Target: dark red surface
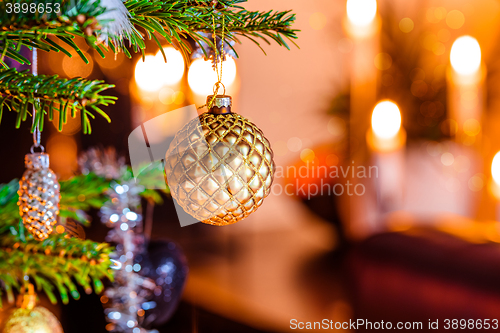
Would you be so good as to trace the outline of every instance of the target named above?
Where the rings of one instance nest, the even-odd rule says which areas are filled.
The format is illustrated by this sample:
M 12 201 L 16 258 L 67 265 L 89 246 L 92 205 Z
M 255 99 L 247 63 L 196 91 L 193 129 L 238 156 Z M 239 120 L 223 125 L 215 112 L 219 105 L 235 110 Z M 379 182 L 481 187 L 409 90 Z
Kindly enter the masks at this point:
M 441 234 L 431 233 L 425 236 L 412 236 L 401 234 L 385 234 L 376 236 L 359 245 L 348 257 L 347 264 L 351 278 L 350 287 L 356 317 L 374 321 L 421 321 L 426 325 L 429 319 L 433 321 L 438 319 L 440 323 L 440 331 L 450 331 L 443 328 L 445 319 L 500 319 L 500 246 L 496 244 L 472 244 Z

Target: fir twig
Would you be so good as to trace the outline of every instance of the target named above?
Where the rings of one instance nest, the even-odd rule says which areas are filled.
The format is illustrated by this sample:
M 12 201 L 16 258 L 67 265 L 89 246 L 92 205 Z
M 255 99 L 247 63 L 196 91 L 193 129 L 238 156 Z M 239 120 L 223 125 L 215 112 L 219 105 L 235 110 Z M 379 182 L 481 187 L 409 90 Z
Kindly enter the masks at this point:
M 38 80 L 26 74 L 7 69 L 4 59 L 8 57 L 22 64 L 30 64 L 29 60 L 19 54 L 20 46 L 34 47 L 46 51 L 62 52 L 71 57 L 71 48 L 87 63 L 89 62 L 73 39 L 82 36 L 103 58 L 106 48 L 98 39 L 99 25 L 97 17 L 105 11 L 99 1 L 87 0 L 74 1 L 70 0 L 45 0 L 37 1 L 38 6 L 45 6 L 49 3 L 60 5 L 60 11 L 49 13 L 14 12 L 7 10 L 17 3 L 22 4 L 21 0 L 0 0 L 0 67 L 4 68 L 0 73 L 0 121 L 4 106 L 10 110 L 18 111 L 17 127 L 26 119 L 29 112 L 27 106 L 40 96 L 42 87 L 44 92 L 36 111 L 41 110 L 51 118 L 55 103 L 76 108 L 81 111 L 83 132 L 90 133 L 89 116 L 93 117 L 93 113 L 98 113 L 109 120 L 99 106 L 113 103 L 114 98 L 109 96 L 99 96 L 99 92 L 110 87 L 98 81 L 90 81 L 79 79 L 64 82 L 56 77 L 41 76 Z M 248 11 L 239 6 L 244 0 L 219 0 L 214 8 L 211 1 L 173 0 L 129 0 L 124 3 L 131 15 L 131 21 L 134 26 L 132 33 L 124 36 L 110 36 L 108 47 L 115 52 L 123 51 L 129 58 L 131 55 L 126 45 L 127 40 L 134 52 L 141 52 L 144 57 L 146 45 L 143 38 L 153 39 L 161 48 L 160 42 L 155 34 L 178 46 L 185 55 L 191 52 L 186 39 L 191 38 L 201 46 L 213 47 L 211 39 L 204 36 L 199 32 L 213 32 L 212 19 L 215 19 L 216 34 L 221 35 L 224 26 L 224 33 L 228 41 L 239 42 L 239 37 L 246 37 L 255 43 L 263 50 L 258 40 L 268 44 L 272 41 L 289 49 L 287 41 L 295 44 L 297 30 L 291 28 L 296 16 L 289 11 Z M 44 116 L 36 120 L 42 130 Z M 64 94 L 60 93 L 58 82 L 63 84 Z M 60 118 L 58 130 L 62 130 L 64 122 Z M 63 42 L 64 46 L 54 42 L 54 37 Z M 68 94 L 74 86 L 76 95 Z M 38 85 L 38 90 L 32 89 Z
M 215 18 L 217 35 L 222 34 L 222 21 L 226 21 L 225 34 L 229 40 L 239 42 L 238 36 L 247 37 L 260 46 L 255 38 L 261 39 L 268 43 L 271 39 L 281 46 L 289 48 L 286 40 L 293 42 L 298 31 L 291 28 L 296 16 L 289 11 L 248 11 L 237 5 L 247 0 L 220 0 L 214 9 L 209 1 L 174 0 L 129 0 L 124 3 L 131 15 L 131 21 L 135 28 L 131 35 L 121 36 L 114 36 L 118 43 L 110 42 L 109 46 L 114 52 L 122 51 L 130 57 L 125 41 L 128 41 L 134 52 L 144 52 L 145 47 L 144 36 L 159 43 L 153 35 L 158 34 L 164 37 L 168 43 L 175 42 L 186 53 L 191 52 L 184 38 L 191 38 L 198 42 L 203 41 L 212 47 L 211 40 L 199 34 L 199 32 L 213 32 L 212 18 Z M 0 1 L 0 42 L 0 50 L 4 56 L 9 57 L 21 63 L 29 63 L 29 61 L 15 52 L 22 45 L 39 48 L 46 51 L 69 52 L 51 41 L 50 36 L 54 36 L 66 42 L 68 47 L 80 52 L 79 47 L 70 40 L 76 36 L 84 37 L 89 45 L 102 52 L 103 46 L 97 38 L 99 27 L 96 17 L 106 10 L 100 6 L 98 1 L 83 0 L 75 2 L 59 0 L 61 7 L 60 14 L 33 15 L 29 13 L 7 14 L 7 1 Z M 54 2 L 51 0 L 43 0 L 38 3 Z M 141 30 L 145 32 L 146 36 L 142 35 Z
M 116 97 L 99 95 L 102 91 L 115 86 L 98 80 L 88 80 L 80 78 L 68 79 L 59 78 L 57 75 L 49 76 L 44 75 L 34 76 L 26 71 L 19 72 L 12 68 L 5 70 L 0 70 L 0 122 L 4 108 L 18 113 L 16 127 L 20 126 L 22 121 L 27 120 L 27 114 L 31 111 L 30 105 L 37 104 L 37 111 L 43 110 L 43 117 L 36 118 L 36 123 L 42 131 L 45 116 L 49 120 L 53 120 L 55 110 L 59 112 L 59 130 L 62 130 L 62 126 L 67 120 L 66 112 L 72 108 L 81 113 L 83 130 L 85 134 L 91 132 L 89 117 L 95 118 L 95 114 L 99 114 L 109 122 L 109 118 L 100 107 L 114 104 Z
M 54 233 L 47 239 L 41 242 L 35 240 L 24 228 L 20 222 L 17 200 L 18 181 L 14 180 L 7 184 L 0 185 L 0 280 L 3 284 L 1 289 L 5 290 L 9 300 L 13 300 L 13 291 L 19 291 L 25 281 L 25 275 L 37 286 L 38 291 L 44 291 L 54 303 L 57 299 L 55 293 L 56 289 L 63 302 L 67 303 L 69 294 L 74 298 L 80 298 L 74 281 L 85 288 L 94 287 L 95 292 L 100 292 L 103 286 L 101 280 L 106 279 L 112 279 L 111 264 L 109 257 L 112 249 L 107 243 L 98 243 L 88 240 L 81 240 L 77 238 L 68 238 L 64 235 Z M 102 206 L 109 198 L 104 194 L 109 188 L 109 181 L 91 174 L 76 176 L 67 181 L 61 181 L 61 205 L 60 214 L 62 218 L 82 209 Z
M 69 301 L 68 294 L 77 300 L 80 296 L 76 287 L 76 283 L 87 289 L 93 286 L 96 293 L 100 293 L 103 288 L 102 279 L 113 279 L 109 257 L 112 249 L 108 244 L 73 238 L 66 238 L 62 235 L 54 235 L 42 242 L 31 240 L 23 243 L 17 240 L 18 229 L 17 234 L 3 235 L 0 239 L 0 279 L 3 283 L 3 288 L 7 293 L 9 301 L 13 301 L 13 292 L 25 283 L 27 278 L 33 282 L 39 291 L 44 291 L 53 303 L 58 302 L 54 292 L 56 288 L 64 304 Z

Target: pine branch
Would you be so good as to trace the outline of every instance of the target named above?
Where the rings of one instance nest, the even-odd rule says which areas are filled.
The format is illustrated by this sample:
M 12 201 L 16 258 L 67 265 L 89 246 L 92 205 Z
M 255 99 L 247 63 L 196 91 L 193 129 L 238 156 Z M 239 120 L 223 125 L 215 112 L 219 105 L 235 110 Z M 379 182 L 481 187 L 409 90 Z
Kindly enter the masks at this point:
M 0 72 L 0 122 L 4 106 L 18 113 L 16 127 L 30 115 L 29 105 L 35 105 L 37 117 L 34 122 L 42 129 L 46 114 L 51 121 L 54 116 L 53 111 L 59 110 L 59 131 L 67 120 L 68 111 L 73 118 L 77 111 L 81 112 L 83 130 L 85 134 L 91 132 L 89 117 L 94 118 L 94 114 L 98 113 L 110 121 L 106 114 L 98 106 L 114 104 L 115 97 L 98 95 L 101 91 L 113 86 L 97 81 L 90 81 L 79 78 L 68 80 L 45 76 L 34 77 L 24 72 L 20 74 L 14 70 L 7 70 L 8 66 L 4 62 L 5 56 L 24 64 L 30 64 L 29 60 L 19 54 L 20 46 L 34 47 L 46 51 L 62 52 L 71 57 L 71 52 L 67 50 L 72 49 L 88 64 L 88 60 L 73 39 L 80 36 L 104 58 L 107 48 L 98 39 L 99 24 L 97 17 L 106 10 L 100 6 L 100 1 L 86 0 L 75 1 L 67 0 L 41 0 L 36 4 L 46 6 L 49 2 L 60 5 L 60 13 L 40 13 L 22 12 L 9 14 L 8 8 L 22 0 L 0 0 L 0 66 L 5 67 Z M 146 33 L 146 37 L 155 41 L 162 51 L 161 44 L 156 35 L 164 37 L 168 43 L 175 43 L 186 56 L 192 51 L 185 39 L 192 38 L 204 50 L 204 46 L 213 47 L 212 40 L 199 32 L 213 32 L 213 20 L 215 20 L 216 35 L 221 36 L 223 31 L 228 41 L 240 42 L 238 38 L 242 36 L 251 40 L 263 50 L 258 40 L 262 40 L 268 44 L 272 41 L 289 49 L 287 40 L 295 44 L 297 30 L 291 28 L 296 16 L 289 11 L 275 12 L 247 11 L 238 5 L 247 0 L 219 0 L 214 8 L 211 1 L 185 0 L 129 0 L 124 3 L 131 15 L 131 21 L 135 28 L 129 36 L 110 36 L 109 47 L 114 52 L 122 51 L 130 58 L 131 54 L 125 45 L 127 39 L 134 52 L 140 52 L 145 56 L 145 44 L 141 30 Z M 63 42 L 65 46 L 55 43 L 54 38 Z
M 3 61 L 4 56 L 11 58 L 22 64 L 31 64 L 29 60 L 18 54 L 21 46 L 34 47 L 46 51 L 64 52 L 71 57 L 70 52 L 53 41 L 48 37 L 53 36 L 61 40 L 70 48 L 75 50 L 87 64 L 88 61 L 78 47 L 72 40 L 76 36 L 86 37 L 88 43 L 101 51 L 103 47 L 96 45 L 96 38 L 92 34 L 97 22 L 95 18 L 106 10 L 99 6 L 99 1 L 85 0 L 74 1 L 70 0 L 39 0 L 33 3 L 37 5 L 37 10 L 33 12 L 29 6 L 31 3 L 20 0 L 0 0 L 0 51 L 2 55 L 0 63 L 3 67 L 8 68 Z M 20 6 L 16 14 L 15 10 L 16 3 Z M 50 3 L 51 13 L 48 13 L 48 4 Z M 42 13 L 38 8 L 44 8 Z M 24 8 L 25 4 L 29 7 Z
M 80 296 L 77 290 L 76 283 L 88 290 L 93 286 L 96 293 L 100 293 L 103 288 L 102 279 L 114 279 L 110 268 L 111 264 L 109 257 L 112 249 L 107 243 L 98 243 L 87 240 L 84 241 L 76 238 L 66 238 L 62 235 L 54 235 L 42 242 L 31 240 L 21 242 L 17 240 L 18 234 L 3 235 L 0 239 L 0 279 L 3 283 L 2 289 L 6 291 L 9 301 L 13 301 L 13 291 L 19 291 L 22 284 L 27 282 L 26 277 L 35 284 L 37 290 L 45 292 L 53 304 L 57 302 L 54 290 L 58 291 L 62 301 L 66 304 L 69 300 L 69 295 L 76 299 Z M 21 224 L 19 228 L 24 228 Z
M 14 179 L 8 184 L 0 184 L 0 304 L 3 289 L 6 293 L 7 297 L 10 302 L 14 301 L 14 293 L 22 290 L 25 284 L 29 282 L 34 283 L 38 291 L 44 291 L 52 302 L 56 304 L 59 295 L 63 303 L 67 303 L 70 296 L 76 299 L 80 297 L 76 287 L 79 285 L 88 290 L 93 288 L 96 293 L 101 292 L 103 287 L 101 280 L 113 278 L 109 256 L 113 249 L 107 244 L 73 238 L 68 238 L 63 234 L 52 233 L 46 240 L 41 242 L 34 239 L 31 234 L 27 233 L 19 217 L 18 198 L 18 181 Z M 110 189 L 111 180 L 98 176 L 91 171 L 86 174 L 75 176 L 69 180 L 60 182 L 61 197 L 60 206 L 60 217 L 65 218 L 75 218 L 72 214 L 91 208 L 100 208 L 109 198 L 107 193 Z M 164 179 L 163 174 L 157 167 L 145 170 L 141 175 L 141 183 L 148 185 L 156 184 Z M 161 198 L 156 191 L 145 190 L 139 194 L 149 200 L 160 202 Z M 131 170 L 129 166 L 123 174 L 113 181 L 124 182 L 134 181 Z
M 84 212 L 92 208 L 100 208 L 109 198 L 106 193 L 109 189 L 110 185 L 110 181 L 98 176 L 93 173 L 87 173 L 89 174 L 75 176 L 68 180 L 64 181 L 60 181 L 61 198 L 60 205 L 60 218 L 70 218 L 85 225 L 89 225 L 88 217 Z
M 74 29 L 78 29 L 78 25 L 82 25 L 82 20 L 77 18 L 78 14 L 87 17 L 95 17 L 103 13 L 105 9 L 99 6 L 99 3 L 92 0 L 39 0 L 31 3 L 36 4 L 36 9 L 28 2 L 20 0 L 0 0 L 0 20 L 3 30 L 13 31 L 19 29 L 24 29 L 28 30 L 36 28 L 39 29 L 47 28 L 68 27 L 72 26 Z M 16 10 L 16 3 L 18 7 Z
M 216 8 L 212 8 L 210 1 L 175 0 L 127 0 L 125 4 L 131 15 L 131 21 L 136 28 L 130 36 L 116 36 L 117 44 L 110 42 L 109 46 L 114 52 L 123 51 L 127 56 L 132 57 L 124 44 L 127 39 L 134 51 L 144 53 L 146 47 L 140 30 L 144 30 L 148 39 L 154 39 L 161 46 L 155 35 L 160 34 L 170 43 L 174 42 L 186 53 L 192 52 L 184 39 L 188 37 L 194 39 L 198 44 L 202 41 L 212 47 L 211 40 L 199 34 L 199 32 L 213 32 L 212 19 L 215 18 L 217 35 L 221 35 L 223 19 L 225 23 L 225 33 L 229 41 L 239 41 L 237 36 L 246 36 L 260 46 L 254 38 L 260 38 L 269 43 L 269 37 L 281 46 L 289 48 L 285 39 L 292 41 L 297 38 L 296 34 L 298 30 L 291 28 L 296 16 L 289 11 L 277 12 L 267 12 L 247 11 L 237 5 L 247 0 L 220 0 Z M 2 57 L 9 57 L 21 63 L 29 63 L 29 60 L 16 53 L 22 45 L 38 48 L 47 51 L 63 52 L 70 56 L 70 52 L 50 39 L 53 35 L 66 43 L 68 47 L 77 51 L 84 61 L 87 61 L 76 44 L 71 40 L 76 36 L 82 37 L 103 57 L 106 49 L 98 40 L 96 34 L 99 28 L 96 17 L 104 11 L 97 1 L 93 2 L 89 0 L 77 1 L 74 7 L 71 1 L 61 1 L 61 15 L 37 15 L 20 13 L 7 15 L 7 1 L 0 1 L 0 36 Z M 53 0 L 44 0 L 38 2 L 47 3 Z
M 213 32 L 213 20 L 215 18 L 216 34 L 221 36 L 223 26 L 225 26 L 224 32 L 227 40 L 239 42 L 238 36 L 248 37 L 260 47 L 260 44 L 253 38 L 260 38 L 270 45 L 269 38 L 273 40 L 279 45 L 289 48 L 285 40 L 286 38 L 293 43 L 293 39 L 297 38 L 296 34 L 298 30 L 291 28 L 296 16 L 289 11 L 277 12 L 270 11 L 266 12 L 247 11 L 236 4 L 246 2 L 246 0 L 219 0 L 216 8 L 212 7 L 211 1 L 194 1 L 188 0 L 178 1 L 172 0 L 168 1 L 154 0 L 127 0 L 126 5 L 132 17 L 132 23 L 137 27 L 142 27 L 147 33 L 149 39 L 154 38 L 158 45 L 159 43 L 154 36 L 154 33 L 158 33 L 170 43 L 176 42 L 179 47 L 186 53 L 192 52 L 183 40 L 188 37 L 194 40 L 203 48 L 201 41 L 213 47 L 211 39 L 199 34 L 199 32 Z
M 96 293 L 102 290 L 102 280 L 107 278 L 112 280 L 111 263 L 108 257 L 112 249 L 108 244 L 73 238 L 66 238 L 64 234 L 53 234 L 47 239 L 41 242 L 37 241 L 27 232 L 20 221 L 17 200 L 18 181 L 14 180 L 7 184 L 0 186 L 0 280 L 3 284 L 2 288 L 7 292 L 8 298 L 12 301 L 14 290 L 19 291 L 25 281 L 23 277 L 28 276 L 36 285 L 38 290 L 43 290 L 54 303 L 57 299 L 53 291 L 57 290 L 63 302 L 67 303 L 69 293 L 74 299 L 79 297 L 74 281 L 85 288 L 91 288 L 92 284 Z M 69 180 L 60 182 L 62 198 L 60 208 L 60 214 L 62 218 L 72 217 L 79 211 L 102 206 L 109 198 L 104 194 L 109 188 L 109 181 L 90 173 L 89 174 L 76 176 Z M 86 216 L 77 214 L 81 219 Z
M 7 184 L 0 184 L 0 235 L 8 231 L 9 233 L 10 227 L 16 228 L 14 227 L 17 226 L 19 219 L 19 208 L 17 204 L 18 198 L 17 191 L 19 187 L 19 183 L 16 178 Z
M 116 97 L 99 95 L 102 91 L 115 86 L 96 80 L 92 81 L 80 78 L 68 79 L 60 79 L 57 75 L 49 76 L 44 75 L 34 76 L 26 71 L 18 72 L 14 69 L 0 70 L 0 122 L 4 108 L 17 113 L 16 128 L 20 127 L 22 121 L 26 120 L 31 113 L 31 105 L 35 105 L 38 112 L 43 109 L 43 117 L 41 112 L 36 113 L 35 123 L 43 130 L 45 116 L 50 122 L 55 118 L 54 112 L 58 111 L 59 131 L 63 129 L 63 124 L 67 123 L 68 115 L 76 118 L 76 113 L 80 112 L 84 133 L 91 133 L 91 128 L 89 118 L 95 118 L 95 114 L 98 114 L 110 122 L 109 116 L 99 107 L 114 104 Z

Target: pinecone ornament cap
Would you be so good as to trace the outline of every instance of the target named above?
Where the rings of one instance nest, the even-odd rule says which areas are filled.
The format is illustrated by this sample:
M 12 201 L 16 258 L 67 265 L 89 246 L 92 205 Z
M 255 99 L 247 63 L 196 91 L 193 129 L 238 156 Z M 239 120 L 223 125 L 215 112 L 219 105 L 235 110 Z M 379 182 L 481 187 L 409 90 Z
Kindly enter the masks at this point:
M 50 163 L 49 162 L 49 155 L 45 153 L 31 153 L 33 154 L 29 154 L 25 155 L 25 167 L 28 169 L 38 169 L 49 168 Z

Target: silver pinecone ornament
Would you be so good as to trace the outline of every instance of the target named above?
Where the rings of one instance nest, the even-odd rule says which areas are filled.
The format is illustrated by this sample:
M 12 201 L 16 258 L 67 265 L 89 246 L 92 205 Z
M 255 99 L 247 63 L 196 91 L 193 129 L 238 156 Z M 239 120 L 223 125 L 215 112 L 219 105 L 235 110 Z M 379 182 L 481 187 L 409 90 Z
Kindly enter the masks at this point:
M 25 156 L 25 162 L 26 170 L 19 183 L 19 199 L 18 203 L 21 217 L 26 228 L 37 240 L 45 240 L 53 230 L 53 226 L 56 224 L 59 211 L 60 191 L 60 187 L 55 174 L 49 167 L 49 155 L 44 153 L 32 153 Z

